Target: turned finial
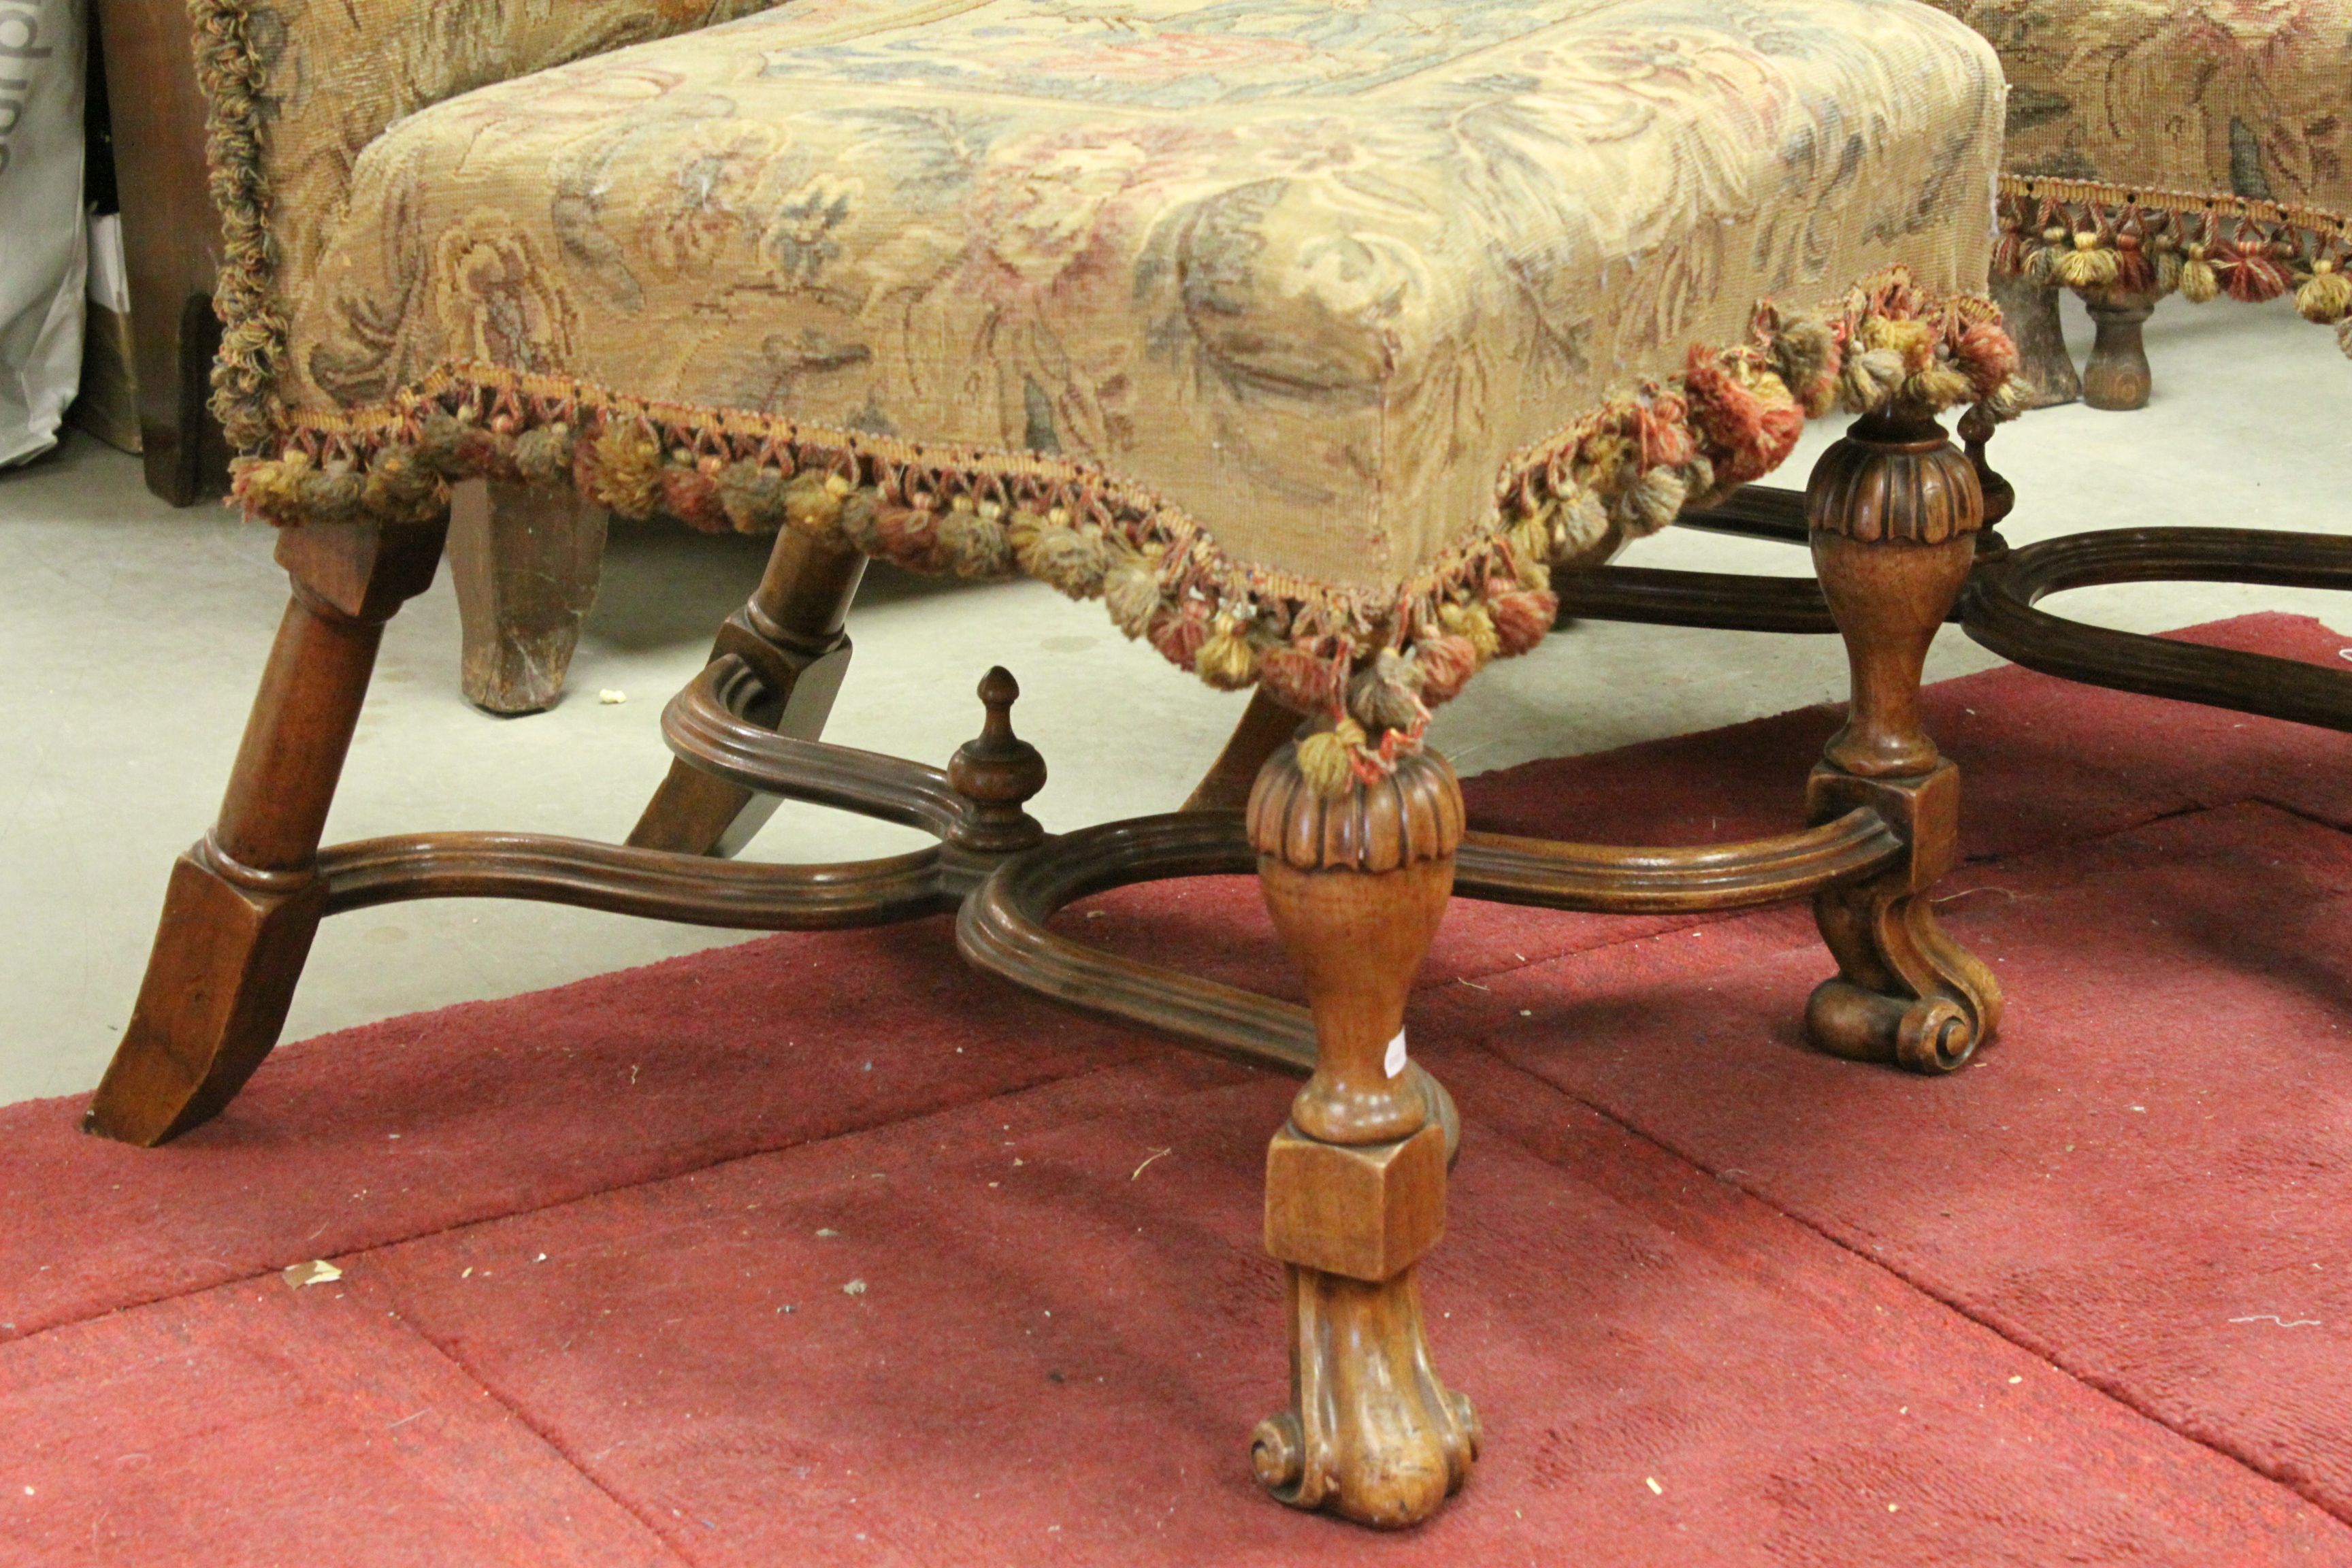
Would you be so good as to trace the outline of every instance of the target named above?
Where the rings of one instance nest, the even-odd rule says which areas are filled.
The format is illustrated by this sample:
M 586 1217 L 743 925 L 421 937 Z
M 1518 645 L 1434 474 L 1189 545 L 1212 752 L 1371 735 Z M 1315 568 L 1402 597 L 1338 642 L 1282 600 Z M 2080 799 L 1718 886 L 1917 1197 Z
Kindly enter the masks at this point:
M 959 847 L 986 852 L 1009 853 L 1033 847 L 1044 837 L 1043 828 L 1021 808 L 1045 786 L 1047 766 L 1037 750 L 1013 734 L 1010 711 L 1020 692 L 1016 680 L 1002 666 L 991 668 L 977 689 L 986 712 L 981 735 L 959 748 L 950 761 L 948 776 L 952 786 L 973 804 L 964 828 L 952 837 Z

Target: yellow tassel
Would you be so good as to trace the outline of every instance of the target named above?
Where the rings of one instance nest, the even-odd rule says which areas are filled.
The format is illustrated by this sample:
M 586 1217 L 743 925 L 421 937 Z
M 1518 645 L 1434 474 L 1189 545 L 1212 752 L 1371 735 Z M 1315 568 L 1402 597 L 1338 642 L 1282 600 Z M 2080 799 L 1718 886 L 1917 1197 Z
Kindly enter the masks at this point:
M 249 510 L 274 520 L 289 521 L 299 517 L 302 504 L 302 484 L 314 467 L 308 454 L 299 449 L 289 449 L 278 462 L 261 458 L 246 466 L 239 475 L 238 494 Z
M 1936 363 L 1908 379 L 1905 386 L 1905 395 L 1909 400 L 1932 410 L 1940 410 L 1973 401 L 1973 388 L 1965 374 L 1947 363 Z
M 782 506 L 785 521 L 796 531 L 815 535 L 830 534 L 839 523 L 844 502 L 853 488 L 845 477 L 804 472 L 796 476 L 784 486 Z
M 2193 303 L 2202 304 L 2213 300 L 2220 294 L 2220 283 L 2217 272 L 2206 257 L 2203 245 L 2191 245 L 2182 267 L 2179 293 Z
M 1195 670 L 1205 683 L 1219 689 L 1231 690 L 1246 688 L 1256 677 L 1256 652 L 1242 632 L 1241 623 L 1235 617 L 1221 616 L 1213 622 L 1212 633 L 1195 657 Z
M 2331 324 L 2345 318 L 2347 310 L 2352 310 L 2352 279 L 2335 269 L 2333 258 L 2322 258 L 2314 263 L 2313 275 L 2297 290 L 2295 300 L 2298 310 L 2305 319 L 2319 324 Z
M 639 520 L 650 516 L 660 503 L 660 473 L 664 454 L 656 437 L 634 420 L 623 419 L 604 427 L 595 445 L 596 500 L 625 516 Z
M 1160 586 L 1151 563 L 1145 556 L 1130 549 L 1116 549 L 1116 558 L 1104 578 L 1103 597 L 1115 623 L 1129 638 L 1140 637 L 1161 602 Z
M 2085 231 L 2074 236 L 2074 249 L 2060 255 L 2055 260 L 2054 270 L 2057 280 L 2070 287 L 2083 289 L 2104 287 L 2115 283 L 2119 272 L 2121 260 L 2114 250 L 2101 247 L 2096 233 Z
M 1926 321 L 1876 318 L 1865 323 L 1863 335 L 1866 347 L 1871 350 L 1890 350 L 1900 355 L 1906 370 L 1923 366 L 1932 354 L 1936 335 L 1935 330 Z
M 1548 506 L 1539 511 L 1524 518 L 1508 531 L 1509 542 L 1521 566 L 1539 567 L 1549 561 L 1552 552 L 1552 531 L 1550 522 L 1554 508 Z
M 1500 656 L 1501 643 L 1490 615 L 1482 605 L 1466 605 L 1448 603 L 1440 609 L 1440 621 L 1446 630 L 1467 639 L 1475 650 L 1482 665 Z
M 1328 800 L 1344 797 L 1355 785 L 1351 755 L 1364 744 L 1365 731 L 1351 720 L 1341 720 L 1332 730 L 1318 731 L 1298 743 L 1297 753 L 1297 765 L 1310 790 L 1318 797 Z

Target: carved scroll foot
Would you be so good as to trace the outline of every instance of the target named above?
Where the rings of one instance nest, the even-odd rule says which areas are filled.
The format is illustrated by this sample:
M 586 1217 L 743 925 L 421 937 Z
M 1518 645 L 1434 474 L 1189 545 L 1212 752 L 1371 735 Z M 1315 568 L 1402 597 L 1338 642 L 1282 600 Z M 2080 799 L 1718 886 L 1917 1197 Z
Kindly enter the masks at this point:
M 1402 757 L 1392 776 L 1370 784 L 1351 779 L 1337 798 L 1318 795 L 1299 769 L 1294 742 L 1266 760 L 1250 800 L 1247 824 L 1267 907 L 1307 990 L 1317 1035 L 1317 1066 L 1267 1153 L 1266 1250 L 1288 1268 L 1293 1403 L 1257 1428 L 1253 1457 L 1259 1478 L 1281 1501 L 1391 1529 L 1428 1519 L 1465 1480 L 1476 1451 L 1476 1424 L 1467 1401 L 1445 1390 L 1431 1363 L 1413 1271 L 1443 1235 L 1448 1144 L 1444 1092 L 1410 1060 L 1403 1026 L 1404 1001 L 1449 900 L 1463 828 L 1462 798 L 1451 770 L 1433 753 Z
M 1415 1269 L 1375 1284 L 1292 1264 L 1287 1269 L 1293 1392 L 1291 1407 L 1261 1422 L 1253 1437 L 1252 1458 L 1259 1480 L 1278 1500 L 1305 1510 L 1328 1509 L 1352 1520 L 1380 1527 L 1403 1527 L 1431 1516 L 1466 1479 L 1479 1447 L 1478 1423 L 1469 1399 L 1444 1387 L 1429 1357 Z
M 2143 325 L 2155 306 L 2153 295 L 2111 291 L 2085 298 L 2095 329 L 2094 347 L 2082 374 L 2083 400 L 2095 409 L 2129 412 L 2146 406 L 2152 389 L 2152 371 L 2144 348 Z
M 1964 1065 L 1998 1028 L 2003 996 L 1990 968 L 1943 932 L 1926 890 L 1948 869 L 1956 852 L 1959 780 L 1957 769 L 1945 761 L 1916 779 L 1862 780 L 1825 763 L 1812 776 L 1808 812 L 1816 821 L 1832 819 L 1859 805 L 1870 806 L 1907 839 L 1911 852 L 1906 863 L 1869 882 L 1826 889 L 1815 897 L 1816 921 L 1841 971 L 1813 991 L 1806 1010 L 1808 1036 L 1820 1049 L 1848 1058 L 1896 1064 L 1921 1073 L 1946 1073 Z
M 1808 787 L 1808 818 L 1822 825 L 1863 807 L 1875 812 L 1907 847 L 1904 860 L 1866 882 L 1830 888 L 1816 895 L 1816 918 L 1841 973 L 1816 990 L 1807 1009 L 1808 1034 L 1819 1047 L 1837 1056 L 1899 1064 L 1921 1072 L 1949 1071 L 1964 1063 L 1997 1027 L 2001 998 L 1992 973 L 1940 931 L 1925 894 L 1958 858 L 1959 779 L 1920 725 L 1919 688 L 1926 655 L 1971 568 L 1986 508 L 1977 464 L 1955 450 L 1931 418 L 1900 416 L 1867 416 L 1822 458 L 1807 493 L 1816 573 L 1847 647 L 1853 684 L 1848 721 L 1828 743 Z

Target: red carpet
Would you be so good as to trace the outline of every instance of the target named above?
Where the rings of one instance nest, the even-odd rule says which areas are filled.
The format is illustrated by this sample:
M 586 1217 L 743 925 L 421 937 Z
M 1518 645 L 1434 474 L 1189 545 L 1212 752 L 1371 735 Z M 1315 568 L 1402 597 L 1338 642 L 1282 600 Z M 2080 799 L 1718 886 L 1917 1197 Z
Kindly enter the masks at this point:
M 1426 1276 L 1440 1365 L 1482 1405 L 1489 1450 L 1470 1487 L 1432 1527 L 1394 1539 L 1287 1513 L 1255 1494 L 1244 1436 L 1283 1396 L 1277 1274 L 1255 1242 L 1262 1152 L 1290 1085 L 1063 1015 L 961 969 L 944 922 L 886 932 L 782 937 L 538 994 L 398 1019 L 281 1050 L 228 1115 L 165 1152 L 141 1152 L 79 1137 L 76 1100 L 0 1110 L 0 1564 L 1546 1563 L 2352 1563 L 2352 776 L 2344 736 L 2082 689 L 2006 669 L 1934 689 L 1930 721 L 1968 771 L 1969 864 L 1947 888 L 1946 921 L 2006 979 L 2006 1036 L 1967 1072 L 1937 1082 L 1816 1057 L 1797 1038 L 1802 998 L 1828 963 L 1801 910 L 1638 921 L 1456 904 L 1417 995 L 1415 1048 L 1454 1087 L 1469 1125 L 1446 1237 Z M 1832 712 L 1813 709 L 1743 727 L 1472 780 L 1481 825 L 1596 838 L 1697 839 L 1785 827 Z M 1071 918 L 1098 940 L 1277 990 L 1287 984 L 1246 880 L 1127 889 Z M 2340 639 L 2313 621 L 2264 616 L 2201 629 L 2198 638 L 2336 663 Z M 341 1283 L 291 1290 L 278 1268 L 333 1258 Z

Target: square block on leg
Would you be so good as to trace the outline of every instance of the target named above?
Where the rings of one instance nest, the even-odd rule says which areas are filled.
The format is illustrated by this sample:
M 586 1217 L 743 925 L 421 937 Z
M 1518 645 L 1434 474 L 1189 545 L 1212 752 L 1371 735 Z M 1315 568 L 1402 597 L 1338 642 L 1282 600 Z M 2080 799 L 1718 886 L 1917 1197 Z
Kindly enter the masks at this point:
M 1267 1160 L 1265 1242 L 1268 1252 L 1280 1261 L 1374 1283 L 1392 1279 L 1427 1253 L 1443 1236 L 1446 1165 L 1444 1130 L 1433 1121 L 1406 1139 L 1370 1145 L 1342 1145 L 1313 1140 L 1287 1123 L 1270 1144 Z

